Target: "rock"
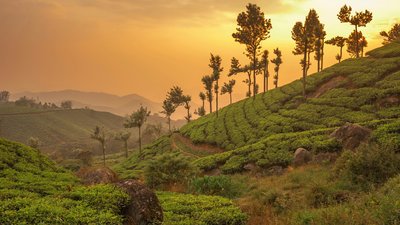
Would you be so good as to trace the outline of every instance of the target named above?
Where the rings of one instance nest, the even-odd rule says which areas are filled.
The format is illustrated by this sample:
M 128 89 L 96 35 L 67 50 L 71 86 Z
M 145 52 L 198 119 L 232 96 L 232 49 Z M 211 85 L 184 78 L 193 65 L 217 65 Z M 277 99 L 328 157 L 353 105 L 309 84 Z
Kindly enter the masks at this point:
M 305 164 L 312 160 L 312 154 L 307 150 L 303 148 L 299 148 L 295 151 L 294 156 L 293 165 L 296 166 L 300 166 Z
M 85 168 L 81 168 L 76 174 L 81 180 L 82 183 L 86 185 L 102 184 L 113 183 L 117 181 L 118 179 L 117 174 L 109 168 L 105 167 L 87 167 Z
M 284 172 L 284 168 L 281 166 L 273 166 L 269 168 L 268 168 L 266 172 L 267 175 L 277 176 L 281 176 Z
M 356 124 L 346 123 L 346 124 L 334 131 L 330 136 L 337 139 L 342 144 L 345 149 L 353 150 L 358 147 L 361 143 L 366 142 L 367 142 L 370 136 L 371 132 L 369 129 Z
M 243 168 L 248 171 L 253 171 L 257 170 L 257 165 L 253 163 L 250 163 L 246 164 Z
M 159 201 L 156 195 L 153 191 L 143 184 L 135 180 L 126 180 L 116 183 L 116 185 L 126 191 L 132 200 L 130 204 L 122 211 L 126 219 L 125 225 L 139 225 L 158 224 L 162 224 L 163 220 L 163 212 Z

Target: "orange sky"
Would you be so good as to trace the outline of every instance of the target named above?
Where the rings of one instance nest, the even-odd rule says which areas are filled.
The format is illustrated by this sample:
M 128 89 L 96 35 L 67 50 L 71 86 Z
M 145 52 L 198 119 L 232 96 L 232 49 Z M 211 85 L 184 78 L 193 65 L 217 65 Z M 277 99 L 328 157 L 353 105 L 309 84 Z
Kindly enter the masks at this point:
M 244 46 L 235 42 L 231 36 L 235 29 L 237 14 L 244 10 L 248 1 L 236 0 L 223 1 L 219 0 L 91 0 L 0 0 L 0 89 L 6 89 L 13 92 L 24 91 L 42 91 L 68 89 L 106 92 L 121 95 L 137 93 L 156 101 L 161 102 L 167 90 L 173 85 L 179 85 L 198 102 L 198 92 L 202 90 L 201 77 L 212 72 L 208 67 L 209 53 L 220 54 L 225 68 L 223 81 L 227 80 L 225 72 L 229 70 L 230 58 L 234 56 L 241 59 L 243 65 L 249 61 L 243 56 Z M 283 51 L 283 62 L 280 74 L 280 85 L 299 78 L 301 71 L 299 63 L 300 56 L 293 56 L 291 52 L 294 46 L 290 32 L 296 21 L 303 21 L 310 8 L 315 8 L 319 14 L 321 22 L 325 24 L 328 38 L 338 35 L 348 36 L 352 29 L 351 25 L 339 23 L 336 16 L 342 5 L 349 4 L 357 11 L 367 9 L 373 12 L 374 18 L 371 24 L 361 29 L 370 43 L 367 50 L 379 46 L 381 42 L 379 31 L 389 29 L 393 23 L 400 21 L 398 0 L 359 1 L 275 0 L 251 1 L 258 4 L 272 22 L 271 38 L 264 41 L 263 47 L 271 50 L 279 46 Z M 234 100 L 243 99 L 246 88 L 242 82 L 244 75 L 238 78 Z M 326 50 L 325 65 L 331 65 L 335 62 L 334 58 L 338 49 L 328 46 Z M 223 104 L 229 96 L 223 96 Z

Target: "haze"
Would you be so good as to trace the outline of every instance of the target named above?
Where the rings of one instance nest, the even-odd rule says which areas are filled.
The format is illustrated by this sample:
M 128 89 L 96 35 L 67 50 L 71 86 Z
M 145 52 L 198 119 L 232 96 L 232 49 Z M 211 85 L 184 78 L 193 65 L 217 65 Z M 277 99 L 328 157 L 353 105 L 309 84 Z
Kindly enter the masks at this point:
M 200 78 L 212 72 L 208 66 L 210 53 L 221 55 L 225 69 L 222 81 L 227 81 L 226 73 L 229 69 L 230 58 L 234 56 L 239 58 L 243 64 L 249 62 L 243 55 L 244 47 L 234 41 L 231 35 L 235 30 L 237 13 L 243 12 L 248 1 L 190 0 L 151 1 L 141 0 L 97 0 L 0 0 L 0 88 L 13 92 L 26 91 L 44 91 L 68 89 L 87 91 L 98 91 L 121 95 L 136 93 L 156 101 L 161 102 L 171 85 L 179 85 L 198 102 L 198 93 L 203 89 Z M 301 77 L 300 57 L 292 54 L 294 43 L 291 38 L 291 30 L 296 21 L 303 21 L 310 8 L 315 8 L 320 16 L 320 21 L 325 24 L 328 39 L 337 35 L 348 36 L 353 28 L 347 24 L 341 24 L 336 16 L 341 6 L 345 4 L 351 5 L 355 11 L 368 9 L 373 12 L 373 21 L 365 28 L 361 29 L 369 43 L 368 50 L 381 45 L 380 31 L 389 29 L 393 23 L 399 21 L 398 0 L 374 1 L 348 1 L 284 0 L 251 1 L 258 4 L 272 22 L 271 38 L 263 42 L 263 47 L 269 50 L 278 47 L 282 49 L 284 62 L 281 67 L 280 86 Z M 246 88 L 242 76 L 236 78 L 239 84 L 235 89 L 234 100 L 244 99 Z M 338 50 L 326 45 L 325 65 L 329 66 L 336 62 L 334 58 Z M 223 105 L 227 102 L 227 96 L 222 96 Z M 314 62 L 311 72 L 316 71 Z

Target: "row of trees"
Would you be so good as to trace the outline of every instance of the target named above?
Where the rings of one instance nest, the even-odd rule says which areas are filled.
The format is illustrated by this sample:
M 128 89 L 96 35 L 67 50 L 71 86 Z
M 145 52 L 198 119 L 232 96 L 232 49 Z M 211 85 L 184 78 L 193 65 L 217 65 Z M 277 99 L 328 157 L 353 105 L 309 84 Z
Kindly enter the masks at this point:
M 139 150 L 139 154 L 143 153 L 142 152 L 142 126 L 146 123 L 147 119 L 150 115 L 151 111 L 145 107 L 141 106 L 138 110 L 134 112 L 129 116 L 126 119 L 123 125 L 125 129 L 113 135 L 104 128 L 105 127 L 96 126 L 93 131 L 90 137 L 100 143 L 103 156 L 103 161 L 104 167 L 106 163 L 105 160 L 106 145 L 106 141 L 113 137 L 116 140 L 122 141 L 124 143 L 125 153 L 125 157 L 128 158 L 128 141 L 131 136 L 131 132 L 127 129 L 132 128 L 138 128 L 139 135 L 138 136 Z M 154 129 L 157 134 L 161 135 L 162 127 L 154 125 L 148 128 L 150 129 Z

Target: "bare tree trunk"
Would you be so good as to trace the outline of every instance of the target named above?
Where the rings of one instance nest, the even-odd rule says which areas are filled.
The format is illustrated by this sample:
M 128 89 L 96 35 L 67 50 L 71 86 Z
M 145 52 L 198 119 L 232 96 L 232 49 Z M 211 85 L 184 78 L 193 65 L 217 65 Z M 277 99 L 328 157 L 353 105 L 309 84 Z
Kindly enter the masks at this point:
M 218 89 L 217 88 L 215 94 L 216 92 L 216 115 L 218 118 L 218 99 L 219 95 L 218 97 L 218 91 L 219 88 L 218 83 L 218 79 L 216 80 L 216 84 L 218 88 Z
M 279 77 L 279 73 L 277 70 L 276 75 L 276 81 L 275 88 L 278 88 L 278 81 Z
M 128 142 L 127 144 L 128 140 L 124 140 L 125 153 L 125 157 L 128 158 Z
M 321 69 L 319 70 L 323 70 L 324 58 L 324 39 L 322 42 L 322 46 L 321 51 L 322 49 L 321 54 Z
M 139 133 L 139 154 L 141 155 L 142 146 L 141 137 L 141 126 L 138 127 Z
M 102 144 L 103 158 L 103 166 L 105 167 L 106 166 L 105 151 L 105 143 L 104 142 L 100 143 Z
M 232 104 L 232 93 L 228 93 L 230 94 L 230 104 Z
M 320 67 L 321 53 L 321 46 L 319 46 L 317 50 L 318 59 L 317 62 L 317 72 L 320 72 Z M 319 40 L 318 40 L 320 44 L 321 42 L 320 38 Z
M 249 80 L 248 87 L 248 92 L 249 96 L 247 97 L 251 97 L 251 83 L 252 85 L 251 78 L 251 71 L 246 73 L 248 73 L 248 82 Z
M 343 51 L 343 46 L 341 46 L 340 49 L 340 53 L 339 64 L 341 62 Z
M 169 132 L 171 133 L 171 119 L 170 116 L 168 116 L 168 127 L 169 127 Z M 204 101 L 203 102 L 204 103 Z M 203 105 L 204 105 L 204 104 Z M 204 107 L 204 106 L 203 106 Z
M 355 37 L 356 41 L 355 39 L 356 45 L 356 55 L 358 59 L 359 57 L 359 44 L 358 31 L 358 27 L 359 26 L 355 25 Z
M 306 79 L 307 71 L 306 73 L 307 61 L 307 51 L 308 53 L 307 45 L 307 41 L 306 39 L 305 45 L 303 61 L 303 95 L 305 99 L 306 97 Z
M 253 98 L 255 98 L 256 92 L 256 51 L 254 51 L 253 54 Z

